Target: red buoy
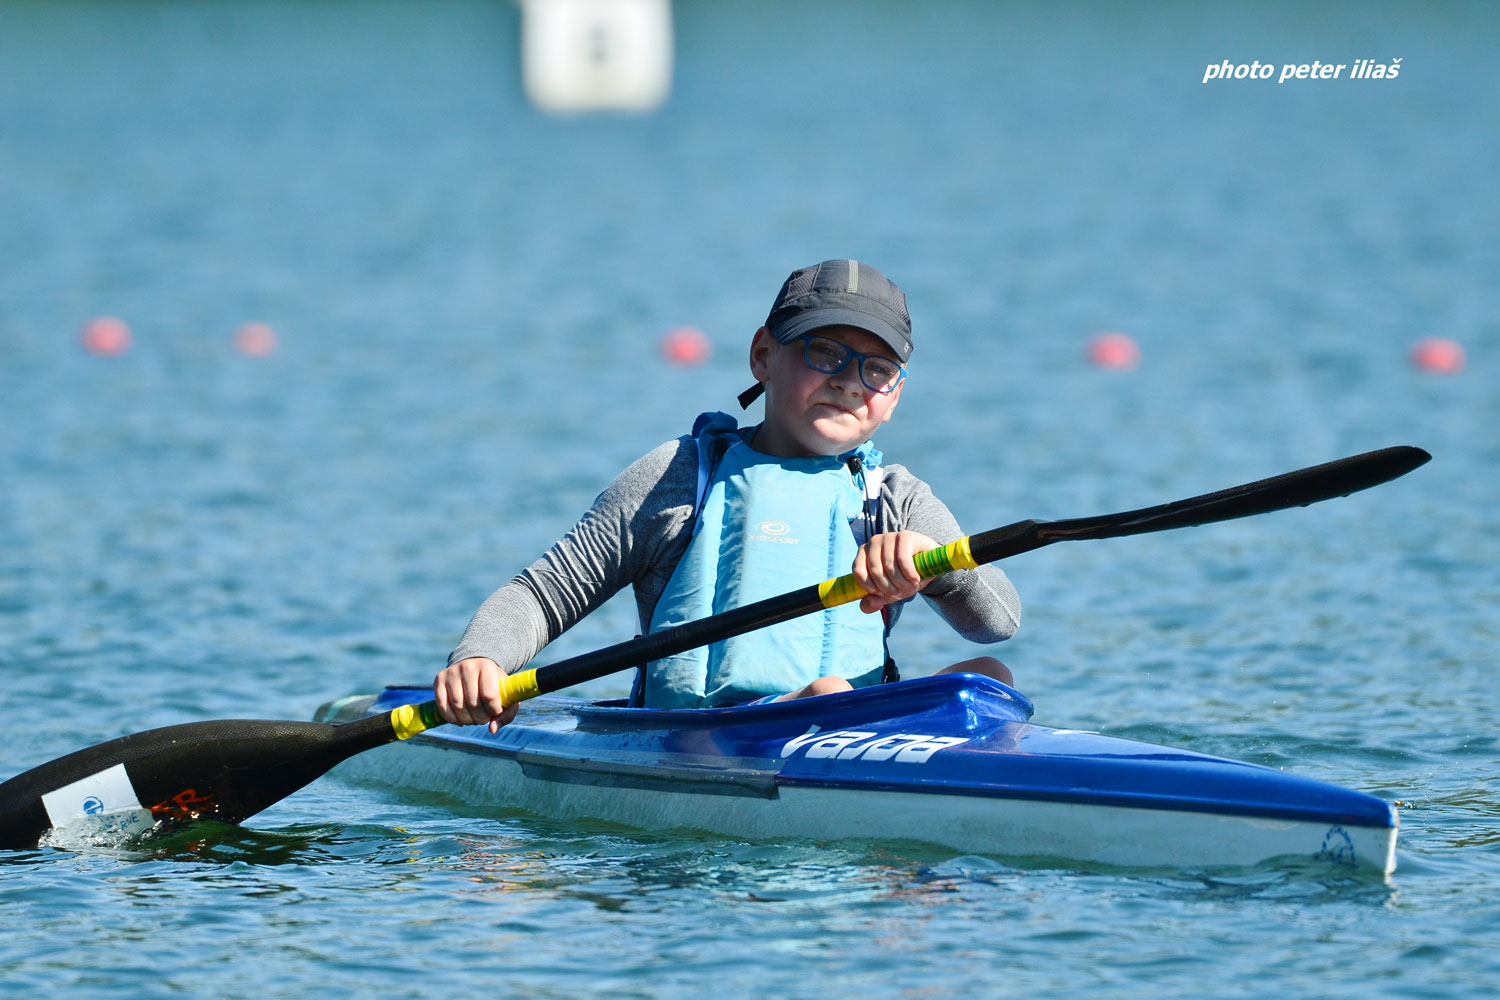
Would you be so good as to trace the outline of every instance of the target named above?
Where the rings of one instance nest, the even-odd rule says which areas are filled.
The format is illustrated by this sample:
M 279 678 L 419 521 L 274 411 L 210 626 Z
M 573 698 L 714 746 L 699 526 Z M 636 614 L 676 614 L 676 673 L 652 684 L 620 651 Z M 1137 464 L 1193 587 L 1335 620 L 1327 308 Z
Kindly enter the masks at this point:
M 265 357 L 274 353 L 278 345 L 278 339 L 274 329 L 263 322 L 250 322 L 241 326 L 234 335 L 235 350 L 244 355 L 254 357 Z
M 1424 371 L 1441 374 L 1456 374 L 1465 367 L 1466 357 L 1462 346 L 1452 339 L 1440 337 L 1426 337 L 1417 341 L 1410 353 L 1410 361 L 1417 368 Z
M 1141 357 L 1140 347 L 1129 335 L 1117 332 L 1105 332 L 1097 335 L 1090 340 L 1087 354 L 1091 363 L 1098 367 L 1119 370 L 1133 369 L 1139 364 Z
M 121 319 L 105 316 L 89 320 L 83 327 L 80 333 L 81 344 L 89 353 L 102 356 L 117 356 L 123 354 L 130 349 L 132 338 L 130 328 Z
M 695 328 L 683 327 L 669 331 L 663 338 L 661 344 L 661 353 L 669 363 L 687 366 L 704 364 L 712 354 L 712 345 L 706 334 Z

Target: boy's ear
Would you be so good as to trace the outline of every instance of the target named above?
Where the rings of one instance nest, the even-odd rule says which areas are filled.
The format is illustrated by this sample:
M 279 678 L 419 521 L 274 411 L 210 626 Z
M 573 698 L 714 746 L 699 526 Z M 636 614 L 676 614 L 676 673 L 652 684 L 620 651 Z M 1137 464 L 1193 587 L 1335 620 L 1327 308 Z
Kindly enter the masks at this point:
M 776 346 L 777 342 L 767 327 L 763 326 L 756 331 L 752 341 L 750 352 L 750 367 L 752 375 L 759 381 L 763 382 L 769 380 L 770 370 L 770 358 Z

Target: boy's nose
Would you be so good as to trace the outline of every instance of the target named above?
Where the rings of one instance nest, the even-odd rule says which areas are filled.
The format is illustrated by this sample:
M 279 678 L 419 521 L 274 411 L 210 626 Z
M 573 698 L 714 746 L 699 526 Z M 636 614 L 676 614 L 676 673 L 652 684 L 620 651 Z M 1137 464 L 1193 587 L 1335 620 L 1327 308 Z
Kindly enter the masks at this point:
M 829 377 L 829 384 L 852 395 L 862 395 L 863 387 L 856 366 L 852 364 L 848 364 L 838 372 L 832 373 Z

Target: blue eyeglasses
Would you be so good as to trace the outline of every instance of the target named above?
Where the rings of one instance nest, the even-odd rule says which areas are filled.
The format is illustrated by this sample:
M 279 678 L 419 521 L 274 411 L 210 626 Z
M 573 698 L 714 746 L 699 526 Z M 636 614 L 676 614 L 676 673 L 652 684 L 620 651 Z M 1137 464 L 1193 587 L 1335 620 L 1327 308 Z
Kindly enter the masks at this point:
M 845 369 L 851 360 L 856 360 L 860 380 L 867 389 L 882 394 L 890 394 L 909 374 L 902 365 L 886 357 L 862 354 L 833 339 L 813 334 L 806 334 L 798 338 L 804 342 L 804 359 L 809 368 L 828 374 L 836 374 Z

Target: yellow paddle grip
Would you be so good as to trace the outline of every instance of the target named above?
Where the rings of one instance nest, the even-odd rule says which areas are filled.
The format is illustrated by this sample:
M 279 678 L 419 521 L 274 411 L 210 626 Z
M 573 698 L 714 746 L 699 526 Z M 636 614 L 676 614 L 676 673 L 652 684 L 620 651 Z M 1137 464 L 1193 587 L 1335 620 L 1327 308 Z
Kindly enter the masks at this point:
M 537 696 L 541 693 L 538 685 L 537 670 L 534 668 L 503 676 L 500 681 L 500 689 L 502 705 L 509 706 Z
M 391 711 L 390 722 L 396 739 L 404 740 L 444 723 L 434 702 L 401 706 Z M 531 669 L 501 677 L 499 684 L 502 704 L 508 706 L 536 696 L 540 694 L 536 669 Z
M 411 704 L 400 706 L 390 712 L 390 720 L 396 739 L 404 740 L 443 723 L 434 702 L 419 704 Z
M 959 569 L 975 569 L 978 565 L 972 556 L 968 536 L 964 536 L 948 545 L 918 553 L 913 558 L 920 576 L 926 579 Z M 856 583 L 852 573 L 841 577 L 828 580 L 819 585 L 818 590 L 820 600 L 824 608 L 831 608 L 858 600 L 867 593 Z

